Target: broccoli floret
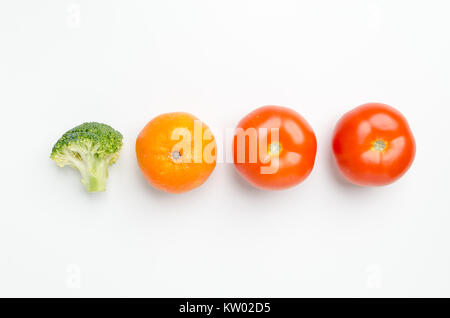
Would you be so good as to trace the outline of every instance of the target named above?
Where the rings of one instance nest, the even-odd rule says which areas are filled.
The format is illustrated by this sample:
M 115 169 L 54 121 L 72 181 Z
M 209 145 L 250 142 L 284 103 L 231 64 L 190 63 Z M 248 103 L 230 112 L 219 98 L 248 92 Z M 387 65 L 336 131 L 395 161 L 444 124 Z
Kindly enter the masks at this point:
M 123 135 L 108 125 L 95 122 L 88 122 L 80 125 L 68 131 L 57 141 L 52 150 L 50 158 L 56 162 L 58 166 L 63 167 L 67 165 L 76 169 L 81 173 L 81 181 L 88 192 L 94 192 L 105 191 L 108 174 L 108 167 L 117 161 L 122 145 Z

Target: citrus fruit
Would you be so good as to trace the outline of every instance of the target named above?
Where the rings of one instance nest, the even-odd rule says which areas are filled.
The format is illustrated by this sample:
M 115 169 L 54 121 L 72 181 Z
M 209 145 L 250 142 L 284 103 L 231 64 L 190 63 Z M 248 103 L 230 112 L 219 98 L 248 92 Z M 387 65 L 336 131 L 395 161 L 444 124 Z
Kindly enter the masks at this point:
M 204 183 L 215 168 L 216 160 L 216 144 L 215 139 L 209 128 L 194 116 L 188 113 L 177 112 L 160 115 L 151 120 L 142 130 L 136 140 L 136 153 L 139 166 L 143 174 L 149 183 L 157 189 L 172 193 L 182 193 L 193 189 Z

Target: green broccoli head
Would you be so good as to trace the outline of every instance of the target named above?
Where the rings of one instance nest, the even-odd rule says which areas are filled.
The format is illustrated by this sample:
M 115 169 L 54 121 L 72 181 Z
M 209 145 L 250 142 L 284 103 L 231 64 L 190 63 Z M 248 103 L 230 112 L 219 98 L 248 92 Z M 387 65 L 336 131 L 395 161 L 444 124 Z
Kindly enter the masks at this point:
M 67 165 L 78 170 L 82 177 L 81 181 L 88 192 L 92 192 L 105 191 L 108 174 L 108 167 L 114 163 L 118 159 L 122 144 L 123 135 L 108 125 L 95 122 L 88 122 L 80 125 L 68 131 L 57 141 L 52 150 L 50 158 L 56 162 L 58 166 L 63 167 Z

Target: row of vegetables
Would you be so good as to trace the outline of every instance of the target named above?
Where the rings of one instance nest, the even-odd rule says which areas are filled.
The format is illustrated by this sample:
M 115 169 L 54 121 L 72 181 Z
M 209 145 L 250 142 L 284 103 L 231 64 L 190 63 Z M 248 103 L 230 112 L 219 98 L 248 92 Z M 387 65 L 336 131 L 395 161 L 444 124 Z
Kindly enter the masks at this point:
M 233 148 L 234 164 L 239 174 L 255 187 L 267 190 L 280 190 L 295 186 L 307 178 L 313 170 L 317 148 L 317 141 L 313 129 L 301 115 L 291 108 L 276 106 L 263 106 L 252 111 L 239 122 L 234 133 Z M 411 167 L 415 154 L 415 141 L 407 120 L 399 111 L 388 105 L 377 103 L 369 103 L 357 107 L 343 115 L 337 123 L 334 132 L 331 147 L 338 168 L 344 177 L 351 183 L 362 186 L 378 186 L 390 184 L 400 178 Z M 179 193 L 189 191 L 203 184 L 216 167 L 217 146 L 214 136 L 209 127 L 194 116 L 188 113 L 177 112 L 159 115 L 150 121 L 142 130 L 136 139 L 136 151 L 137 161 L 144 176 L 153 187 L 171 193 Z M 123 141 L 122 134 L 108 125 L 89 121 L 66 132 L 54 145 L 50 157 L 61 167 L 67 166 L 77 169 L 81 175 L 81 181 L 88 192 L 105 191 L 108 174 L 108 167 L 118 160 Z

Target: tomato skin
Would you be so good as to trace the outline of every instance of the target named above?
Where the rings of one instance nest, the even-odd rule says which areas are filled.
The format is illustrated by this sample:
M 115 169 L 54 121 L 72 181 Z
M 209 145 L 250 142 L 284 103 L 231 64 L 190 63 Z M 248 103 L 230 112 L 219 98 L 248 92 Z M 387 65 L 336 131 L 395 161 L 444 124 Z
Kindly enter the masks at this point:
M 312 170 L 314 165 L 317 147 L 317 143 L 315 135 L 312 129 L 305 119 L 293 110 L 285 107 L 275 106 L 263 106 L 253 111 L 243 118 L 238 124 L 237 129 L 246 130 L 253 127 L 256 131 L 257 149 L 259 155 L 260 141 L 264 138 L 269 146 L 273 143 L 271 129 L 278 129 L 280 149 L 278 160 L 279 164 L 276 172 L 267 174 L 261 173 L 261 168 L 270 166 L 270 164 L 263 160 L 257 155 L 257 162 L 250 162 L 249 157 L 251 149 L 249 149 L 250 145 L 249 138 L 245 139 L 245 145 L 239 144 L 238 139 L 238 134 L 235 132 L 233 145 L 234 161 L 235 166 L 239 174 L 250 183 L 257 188 L 268 190 L 279 190 L 291 187 L 298 184 L 308 177 Z M 245 151 L 245 162 L 239 162 L 237 153 Z M 261 134 L 260 128 L 267 128 L 267 138 Z
M 336 125 L 333 138 L 332 145 L 334 156 L 340 171 L 347 180 L 354 184 L 362 186 L 382 186 L 392 183 L 401 177 L 409 168 L 414 160 L 416 148 L 414 138 L 410 128 L 404 116 L 398 111 L 392 107 L 381 103 L 369 103 L 357 107 L 343 115 Z

